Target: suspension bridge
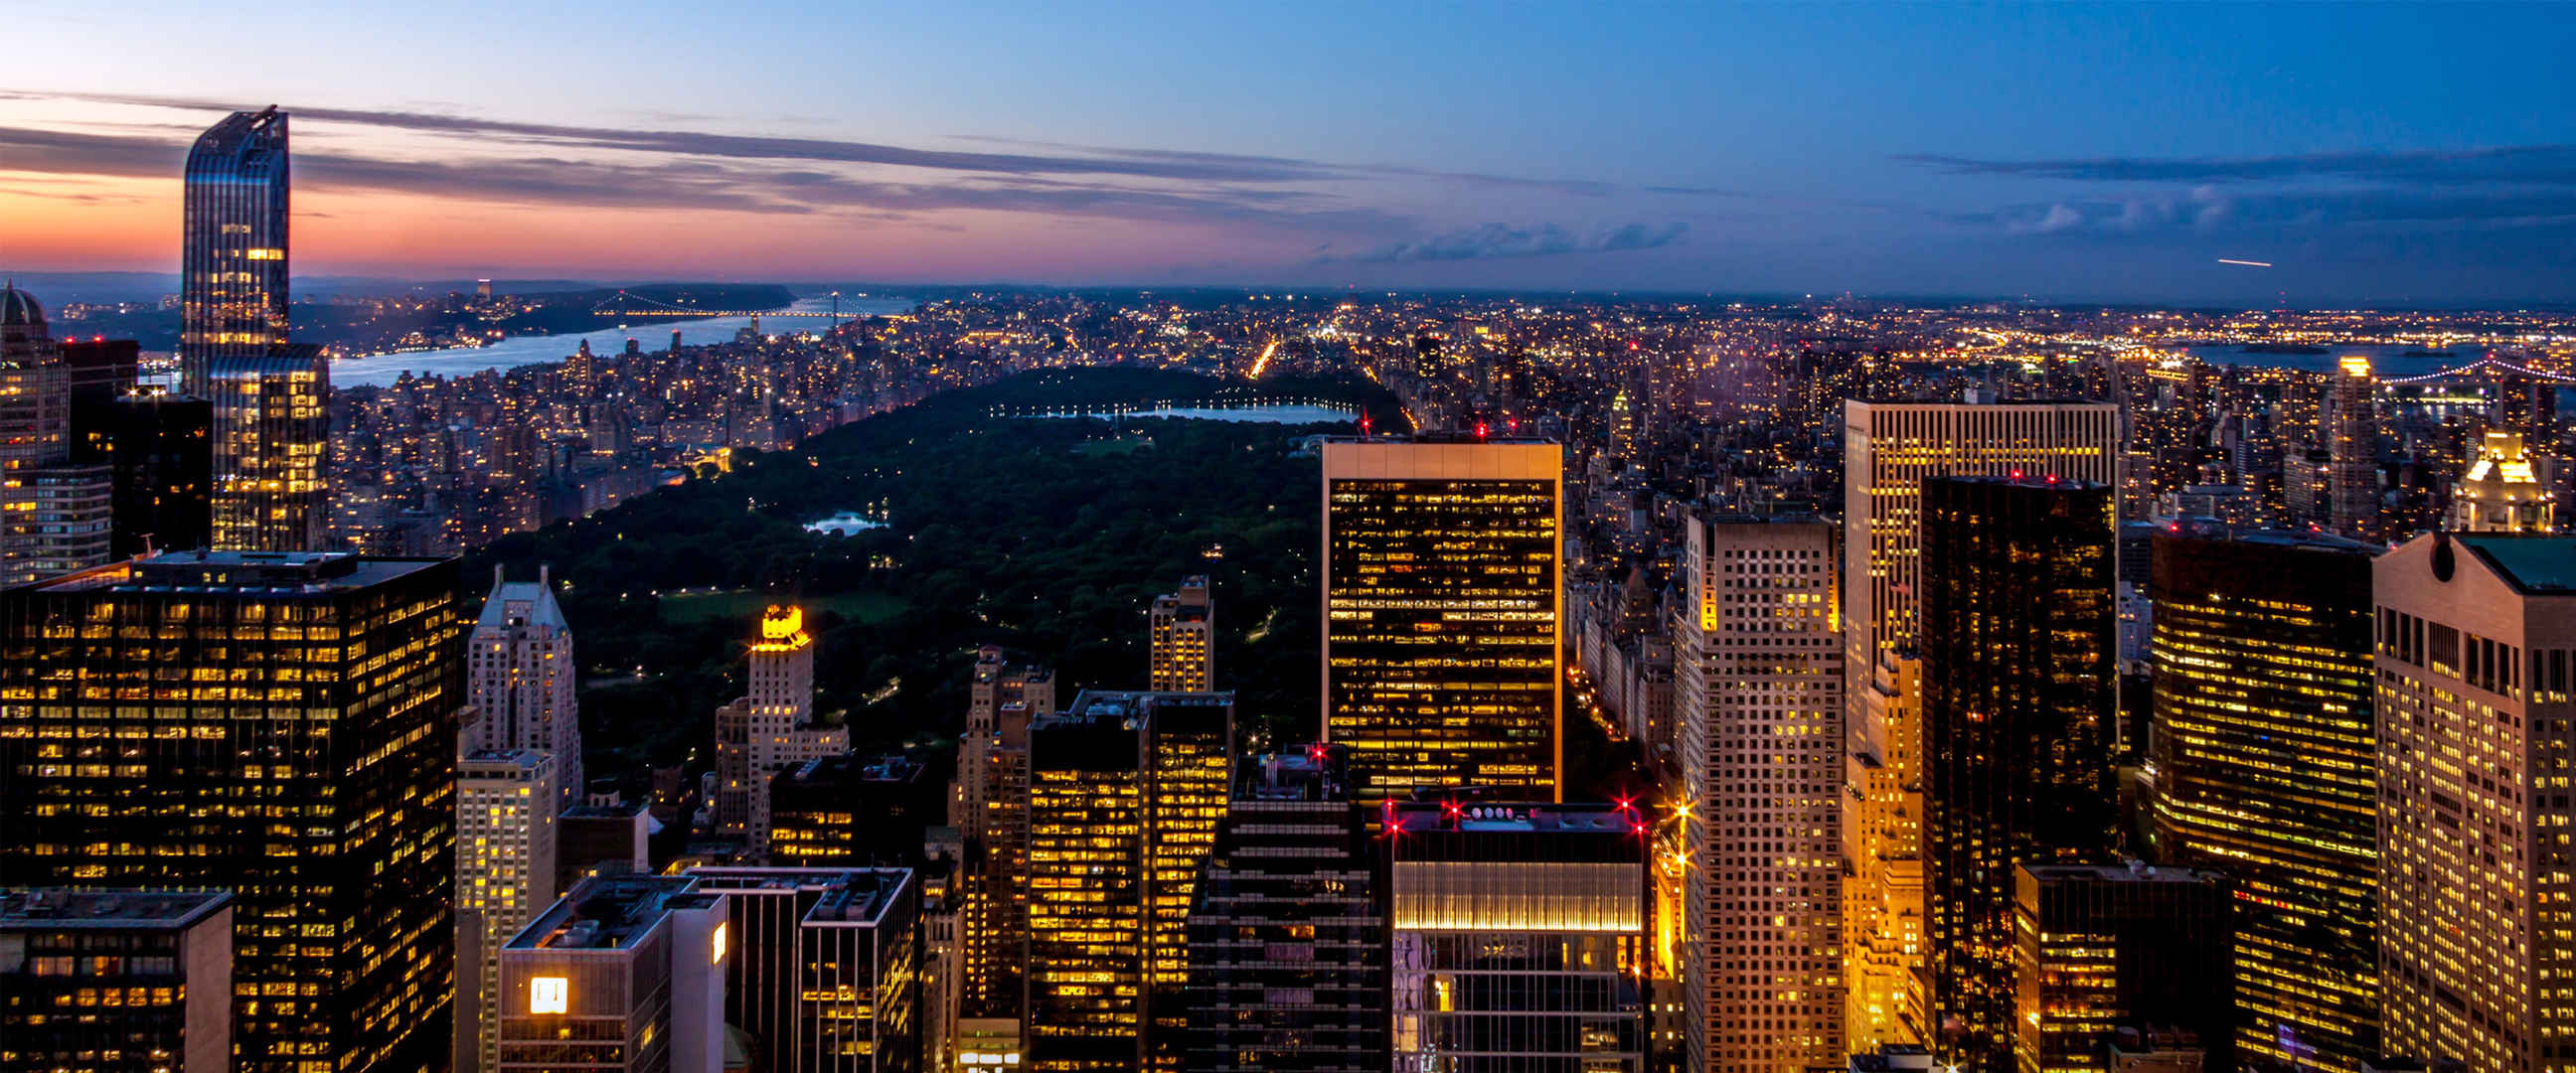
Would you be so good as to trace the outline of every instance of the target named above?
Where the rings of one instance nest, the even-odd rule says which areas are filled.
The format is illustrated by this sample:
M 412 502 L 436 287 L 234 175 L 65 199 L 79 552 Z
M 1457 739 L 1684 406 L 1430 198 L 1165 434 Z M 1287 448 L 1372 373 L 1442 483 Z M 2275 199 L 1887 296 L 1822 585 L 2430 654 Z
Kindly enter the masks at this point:
M 2464 380 L 2520 377 L 2542 382 L 2576 386 L 2576 376 L 2567 376 L 2529 368 L 2503 359 L 2489 352 L 2475 360 L 2455 367 L 2415 376 L 2387 378 L 2382 383 L 2393 385 L 2402 385 Z
M 592 315 L 606 317 L 656 317 L 703 318 L 752 316 L 767 317 L 806 317 L 840 319 L 853 319 L 867 315 L 858 312 L 844 313 L 839 310 L 840 292 L 831 292 L 831 310 L 797 310 L 793 309 L 749 310 L 712 309 L 661 301 L 620 290 L 616 295 L 595 304 L 591 309 Z

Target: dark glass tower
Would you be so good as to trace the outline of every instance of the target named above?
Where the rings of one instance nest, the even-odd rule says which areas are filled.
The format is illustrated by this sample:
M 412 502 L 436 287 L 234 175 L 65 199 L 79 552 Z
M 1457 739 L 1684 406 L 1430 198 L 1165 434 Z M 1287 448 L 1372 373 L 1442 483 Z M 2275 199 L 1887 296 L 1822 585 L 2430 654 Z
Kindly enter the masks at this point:
M 2376 779 L 2374 775 L 2372 545 L 2324 534 L 2277 532 L 2230 540 L 2166 536 L 2154 541 L 2151 590 L 2154 612 L 2153 831 L 2159 858 L 2165 862 L 2224 871 L 2237 880 L 2236 991 L 2246 1017 L 2236 1029 L 2236 1053 L 2247 1063 L 2350 1071 L 2380 1055 L 2376 928 Z
M 2014 1067 L 2014 868 L 2025 865 L 2105 863 L 2117 845 L 2117 809 L 2113 759 L 2116 700 L 2115 532 L 2111 488 L 2086 482 L 1948 476 L 1923 482 L 1924 665 L 1928 763 L 1926 882 L 1938 1053 L 1971 1071 L 2001 1073 Z
M 183 211 L 181 372 L 183 392 L 214 403 L 213 543 L 217 549 L 247 551 L 319 550 L 327 516 L 328 370 L 317 349 L 288 344 L 288 131 L 286 114 L 272 107 L 258 112 L 237 112 L 210 128 L 193 146 L 186 164 Z
M 1342 752 L 1338 747 L 1315 746 L 1301 751 L 1245 760 L 1188 921 L 1188 1006 L 1185 1068 L 1210 1073 L 1270 1071 L 1375 1071 L 1390 1068 L 1387 1035 L 1388 919 L 1376 857 L 1358 807 L 1351 801 Z
M 1552 799 L 1561 795 L 1559 632 L 1562 447 L 1552 442 L 1365 441 L 1325 443 L 1325 734 L 1348 749 L 1354 790 L 1363 801 L 1400 797 L 1418 787 L 1473 785 L 1500 789 L 1507 798 Z
M 181 553 L 105 566 L 0 591 L 0 873 L 16 884 L 234 890 L 234 1069 L 254 1073 L 408 1070 L 445 1062 L 454 966 L 452 891 L 457 720 L 464 698 L 453 563 L 324 554 Z
M 203 549 L 209 547 L 211 527 L 212 407 L 206 400 L 158 394 L 120 396 L 84 411 L 90 418 L 74 446 L 79 460 L 109 465 L 112 477 L 113 557 L 126 559 L 150 549 L 163 551 Z
M 2229 881 L 2214 872 L 2136 865 L 2127 866 L 2038 866 L 2019 869 L 2015 885 L 2017 999 L 2013 1024 L 2018 1073 L 2057 1073 L 2105 1069 L 2104 1038 L 2118 1028 L 2181 1030 L 2196 1036 L 2210 1070 L 2237 1069 L 2228 1029 L 2237 1014 L 2228 971 L 2232 938 Z

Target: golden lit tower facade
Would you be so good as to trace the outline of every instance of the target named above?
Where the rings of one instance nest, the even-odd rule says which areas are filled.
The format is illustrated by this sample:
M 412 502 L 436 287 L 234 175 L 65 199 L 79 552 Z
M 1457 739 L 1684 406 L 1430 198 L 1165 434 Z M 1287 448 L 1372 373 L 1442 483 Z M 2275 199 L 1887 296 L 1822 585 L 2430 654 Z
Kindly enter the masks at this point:
M 951 789 L 948 820 L 969 848 L 957 878 L 962 953 L 959 1014 L 967 1019 L 1005 1019 L 1019 1016 L 1027 913 L 1029 728 L 1035 717 L 1054 713 L 1054 674 L 1048 667 L 1010 664 L 999 647 L 983 646 L 974 665 L 965 729 L 960 738 L 957 775 Z
M 1923 579 L 1921 552 L 1922 482 L 1936 476 L 2021 474 L 2109 484 L 2118 479 L 2118 412 L 2112 404 L 2079 402 L 1971 404 L 1844 401 L 1845 490 L 1840 585 L 1844 646 L 1847 809 L 1843 851 L 1855 880 L 1846 891 L 1844 952 L 1849 999 L 1845 1033 L 1850 1046 L 1924 1042 L 1921 827 L 1923 811 L 1920 759 L 1924 754 L 1918 648 Z
M 1155 597 L 1150 610 L 1150 651 L 1149 686 L 1156 691 L 1213 691 L 1214 634 L 1212 601 L 1206 576 L 1186 577 L 1177 592 Z
M 581 803 L 584 788 L 577 696 L 578 672 L 572 634 L 554 594 L 548 568 L 541 566 L 536 582 L 507 582 L 496 566 L 493 583 L 468 641 L 468 691 L 478 717 L 464 748 L 491 750 L 536 749 L 552 754 L 559 811 Z
M 553 755 L 535 750 L 470 750 L 458 760 L 456 881 L 459 963 L 457 971 L 458 1021 L 471 1027 L 476 1049 L 475 1069 L 497 1068 L 499 1012 L 496 1004 L 501 945 L 556 899 L 558 818 Z
M 2576 821 L 2576 607 L 2576 537 L 2436 533 L 2418 537 L 2380 556 L 2372 566 L 2377 611 L 2378 938 L 2383 1051 L 2456 1057 L 2472 1069 L 2561 1073 L 2576 1066 Z
M 272 106 L 259 112 L 236 112 L 207 130 L 192 147 L 186 163 L 183 197 L 181 384 L 183 393 L 214 402 L 213 540 L 217 549 L 247 551 L 319 550 L 327 518 L 328 370 L 318 348 L 288 343 L 288 119 Z
M 783 767 L 848 752 L 847 727 L 816 727 L 813 718 L 813 637 L 805 631 L 802 610 L 795 606 L 771 605 L 759 622 L 760 635 L 747 652 L 747 693 L 716 712 L 717 821 L 722 830 L 742 835 L 747 850 L 756 857 L 766 853 L 770 822 L 769 779 Z
M 2451 486 L 2452 530 L 2462 532 L 2545 533 L 2551 531 L 2555 513 L 2548 488 L 2537 477 L 2533 458 L 2520 432 L 2485 432 L 2476 457 L 2463 477 Z
M 2368 357 L 2350 356 L 2342 358 L 2326 399 L 2325 431 L 2330 459 L 2328 485 L 2331 530 L 2354 539 L 2377 540 L 2382 538 L 2380 473 L 2376 458 L 2378 422 L 2374 407 L 2376 384 Z
M 0 874 L 26 884 L 234 890 L 234 1068 L 249 1073 L 330 1073 L 443 1066 L 452 1043 L 455 743 L 464 695 L 457 575 L 451 562 L 311 553 L 185 552 L 104 566 L 0 592 L 0 859 Z
M 2108 863 L 2118 844 L 2119 815 L 2115 779 L 2116 653 L 2114 496 L 2108 485 L 2022 478 L 1942 477 L 1923 482 L 1924 601 L 1921 640 L 1927 775 L 1925 839 L 1928 950 L 1934 1022 L 1943 1027 L 1934 1049 L 1950 1063 L 1989 1073 L 2012 1068 L 2015 1037 L 2014 868 L 2026 865 Z
M 1030 1060 L 1038 1070 L 1178 1069 L 1184 1041 L 1188 914 L 1198 875 L 1226 810 L 1232 769 L 1232 696 L 1224 693 L 1110 693 L 1086 691 L 1065 711 L 1039 720 L 1030 728 L 1029 851 L 1026 1012 Z
M 1796 1073 L 1842 1061 L 1845 1016 L 1841 940 L 1842 651 L 1835 597 L 1836 529 L 1823 521 L 1703 515 L 1687 523 L 1685 569 L 1690 600 L 1677 619 L 1677 685 L 1688 854 L 1684 903 L 1690 1068 L 1718 1073 Z
M 1524 797 L 1553 798 L 1561 794 L 1561 446 L 1544 441 L 1328 441 L 1323 449 L 1325 555 L 1324 724 L 1327 739 L 1348 749 L 1355 792 L 1363 800 L 1405 795 L 1417 787 L 1477 785 Z
M 2352 1071 L 2380 1055 L 2375 923 L 2377 790 L 2374 776 L 2371 545 L 2321 533 L 2264 532 L 2233 539 L 2159 535 L 2152 554 L 2154 724 L 2149 765 L 2152 831 L 2159 861 L 2227 872 L 2234 880 L 2237 922 L 2232 972 L 2242 1015 L 2233 1033 L 2239 1058 L 2289 1068 Z
M 74 464 L 70 430 L 71 376 L 58 343 L 51 338 L 43 310 L 33 296 L 12 286 L 0 286 L 0 585 L 29 581 L 106 563 L 113 540 L 111 469 L 103 464 Z

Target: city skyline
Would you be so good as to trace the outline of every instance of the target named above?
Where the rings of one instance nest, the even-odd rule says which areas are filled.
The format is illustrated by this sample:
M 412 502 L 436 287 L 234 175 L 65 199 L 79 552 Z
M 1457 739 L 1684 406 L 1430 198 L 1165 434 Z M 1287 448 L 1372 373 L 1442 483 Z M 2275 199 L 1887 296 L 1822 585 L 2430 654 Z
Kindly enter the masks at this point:
M 63 17 L 5 87 L 13 118 L 0 126 L 0 228 L 15 236 L 8 271 L 167 270 L 185 132 L 229 111 L 276 104 L 298 116 L 299 264 L 318 274 L 816 279 L 1006 283 L 1913 294 L 2270 304 L 2447 304 L 2554 299 L 2573 277 L 2569 121 L 2557 109 L 2461 108 L 2461 101 L 2563 98 L 2571 28 L 2528 9 L 2138 8 L 1986 11 L 1941 7 L 1610 12 L 1533 8 L 1469 22 L 1442 11 L 1333 11 L 1301 21 L 1144 9 L 923 20 L 916 12 L 763 11 L 712 23 L 651 6 L 618 9 L 618 57 L 594 59 L 595 12 L 514 16 L 496 42 L 440 47 L 498 18 L 466 10 L 416 27 L 422 47 L 375 45 L 363 16 L 287 10 L 277 44 L 311 60 L 252 77 L 207 62 L 238 29 L 189 26 L 178 10 L 139 10 L 110 27 Z M 775 62 L 784 40 L 840 41 L 851 55 L 830 65 Z M 112 48 L 138 61 L 108 69 L 82 59 Z

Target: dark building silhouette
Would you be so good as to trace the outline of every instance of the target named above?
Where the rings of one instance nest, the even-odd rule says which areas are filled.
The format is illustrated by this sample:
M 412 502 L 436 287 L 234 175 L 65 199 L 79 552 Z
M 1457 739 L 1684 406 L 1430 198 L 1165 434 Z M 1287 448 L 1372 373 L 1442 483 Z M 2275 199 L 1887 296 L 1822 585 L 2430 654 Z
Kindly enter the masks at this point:
M 458 717 L 465 698 L 453 562 L 321 554 L 190 553 L 122 562 L 0 591 L 0 697 L 10 697 L 11 734 L 0 741 L 0 874 L 26 884 L 233 889 L 235 1069 L 249 1073 L 417 1069 L 446 1061 L 454 981 L 453 870 Z
M 127 394 L 75 409 L 75 453 L 80 460 L 109 466 L 112 486 L 112 554 L 121 560 L 149 549 L 163 551 L 206 549 L 211 541 L 212 404 L 204 400 L 163 394 Z
M 781 771 L 770 782 L 772 832 L 770 864 L 800 867 L 851 867 L 903 865 L 921 856 L 921 834 L 934 803 L 921 797 L 938 785 L 922 780 L 922 767 L 901 756 L 865 757 L 847 755 L 808 761 Z
M 2019 865 L 2105 863 L 2117 847 L 2117 805 L 2113 760 L 2116 695 L 2115 543 L 2112 490 L 2089 482 L 1983 477 L 1936 477 L 1924 481 L 1922 522 L 1924 691 L 1929 775 L 1926 809 L 1926 894 L 1937 1051 L 1949 1062 L 1986 1073 L 2012 1069 L 2014 1002 L 2013 875 Z
M 2019 869 L 2015 886 L 2015 1058 L 2022 1072 L 2106 1067 L 2106 1050 L 2118 1029 L 2165 1030 L 2196 1035 L 2208 1070 L 2218 1073 L 2236 1068 L 2229 1025 L 2237 1018 L 2229 964 L 2233 940 L 2230 883 L 2215 872 L 2147 867 L 2133 862 L 2127 866 L 2038 866 Z
M 2285 1066 L 2347 1068 L 2379 1054 L 2375 741 L 2373 710 L 2371 545 L 2322 533 L 2264 532 L 2233 539 L 2165 536 L 2154 541 L 2151 593 L 2155 625 L 2152 830 L 2159 861 L 2222 871 L 2233 879 L 2238 915 L 2233 979 L 2247 1016 L 2233 1031 L 2240 1060 Z
M 137 340 L 93 338 L 88 340 L 68 339 L 59 342 L 76 430 L 80 427 L 80 412 L 84 407 L 98 405 L 136 389 L 139 365 L 139 344 Z

